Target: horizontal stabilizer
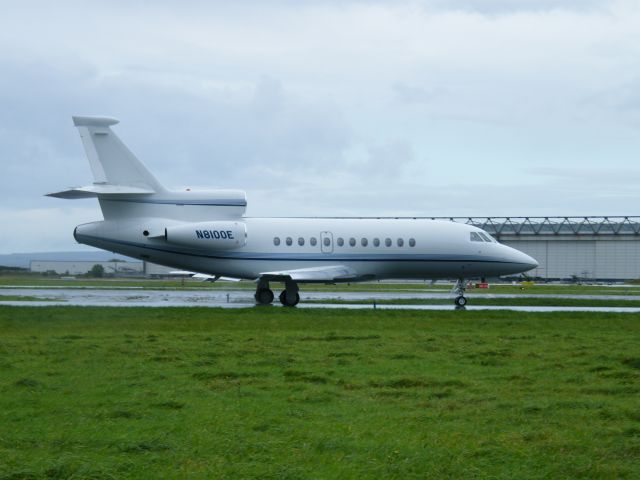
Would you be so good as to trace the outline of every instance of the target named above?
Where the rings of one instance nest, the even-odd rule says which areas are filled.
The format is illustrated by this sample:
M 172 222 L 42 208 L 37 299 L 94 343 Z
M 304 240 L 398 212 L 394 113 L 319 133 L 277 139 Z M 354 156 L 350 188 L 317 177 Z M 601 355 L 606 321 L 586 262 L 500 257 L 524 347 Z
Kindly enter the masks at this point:
M 75 127 L 85 126 L 108 127 L 119 123 L 119 120 L 109 117 L 87 116 L 74 116 L 72 117 Z
M 47 196 L 66 199 L 70 199 L 93 198 L 99 195 L 123 195 L 153 194 L 155 191 L 148 188 L 106 184 L 94 184 L 89 186 L 79 187 L 75 187 L 59 192 L 48 193 Z

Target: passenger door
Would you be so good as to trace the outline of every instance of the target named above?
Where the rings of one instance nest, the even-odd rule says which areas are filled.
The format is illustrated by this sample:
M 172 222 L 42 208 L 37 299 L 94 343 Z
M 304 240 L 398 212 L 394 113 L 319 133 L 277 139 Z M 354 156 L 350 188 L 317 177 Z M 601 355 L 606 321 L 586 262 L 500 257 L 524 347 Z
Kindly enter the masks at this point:
M 321 251 L 324 253 L 332 253 L 333 251 L 333 237 L 332 233 L 327 231 L 324 231 L 320 233 Z

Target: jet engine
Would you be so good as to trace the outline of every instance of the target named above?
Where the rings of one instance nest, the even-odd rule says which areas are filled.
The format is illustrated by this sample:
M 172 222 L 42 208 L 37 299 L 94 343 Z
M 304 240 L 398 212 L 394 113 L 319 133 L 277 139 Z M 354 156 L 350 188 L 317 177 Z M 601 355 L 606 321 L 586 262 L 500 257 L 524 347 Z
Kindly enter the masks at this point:
M 225 250 L 239 248 L 246 244 L 246 226 L 243 222 L 223 221 L 217 221 L 213 222 L 204 222 L 192 223 L 169 227 L 165 228 L 165 240 L 169 243 L 209 250 Z

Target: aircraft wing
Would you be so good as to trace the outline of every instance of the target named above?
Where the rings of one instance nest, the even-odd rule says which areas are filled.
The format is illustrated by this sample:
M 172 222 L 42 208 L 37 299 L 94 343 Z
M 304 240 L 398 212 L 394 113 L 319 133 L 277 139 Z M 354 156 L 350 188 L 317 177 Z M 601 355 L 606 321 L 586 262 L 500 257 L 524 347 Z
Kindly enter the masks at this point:
M 268 280 L 280 281 L 313 282 L 331 282 L 342 281 L 340 282 L 350 281 L 363 278 L 352 268 L 341 264 L 334 266 L 325 266 L 288 270 L 282 271 L 264 272 L 260 274 L 260 278 Z
M 228 277 L 217 275 L 209 275 L 205 274 L 179 270 L 180 271 L 171 271 L 168 273 L 172 275 L 183 276 L 187 276 L 198 280 L 212 282 L 212 283 L 218 281 L 218 280 L 223 281 L 237 282 L 242 280 L 238 278 Z

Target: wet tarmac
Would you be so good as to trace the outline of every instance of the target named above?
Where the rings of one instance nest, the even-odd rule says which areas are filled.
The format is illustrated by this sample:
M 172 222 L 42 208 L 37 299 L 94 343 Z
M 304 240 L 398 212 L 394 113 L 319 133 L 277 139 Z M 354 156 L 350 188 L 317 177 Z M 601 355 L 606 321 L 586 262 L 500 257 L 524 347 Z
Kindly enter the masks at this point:
M 260 308 L 283 308 L 276 300 L 272 306 L 256 306 L 253 297 L 253 292 L 248 290 L 199 290 L 195 291 L 173 290 L 146 290 L 138 288 L 88 288 L 9 288 L 0 290 L 0 305 L 27 306 L 98 306 L 121 307 L 194 307 L 243 308 L 253 307 Z M 379 300 L 402 299 L 452 299 L 451 293 L 416 292 L 301 292 L 301 303 L 296 308 L 355 309 L 408 310 L 453 310 L 457 308 L 453 305 L 425 305 L 417 304 L 401 305 L 375 304 Z M 469 304 L 465 310 L 507 310 L 527 312 L 619 312 L 636 313 L 640 312 L 640 307 L 540 306 L 499 306 L 473 305 L 474 295 L 469 295 Z M 560 298 L 602 300 L 640 300 L 640 296 L 620 295 L 591 295 L 479 294 L 474 298 Z M 7 295 L 30 297 L 37 300 L 22 301 L 18 300 L 3 301 L 2 297 Z M 341 301 L 346 303 L 322 303 L 322 301 Z M 320 303 L 305 303 L 305 301 L 312 301 Z M 369 303 L 350 303 L 368 301 Z

